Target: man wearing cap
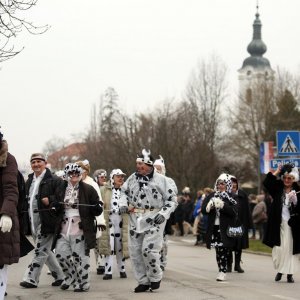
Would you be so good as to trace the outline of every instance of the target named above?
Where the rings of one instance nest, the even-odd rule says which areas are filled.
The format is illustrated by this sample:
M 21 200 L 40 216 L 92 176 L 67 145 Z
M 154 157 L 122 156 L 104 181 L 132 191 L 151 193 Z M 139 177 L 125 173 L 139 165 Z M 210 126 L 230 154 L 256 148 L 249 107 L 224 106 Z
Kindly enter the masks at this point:
M 129 177 L 121 188 L 120 209 L 121 213 L 129 212 L 130 219 L 129 234 L 129 251 L 133 266 L 135 277 L 138 282 L 138 286 L 133 291 L 137 293 L 146 291 L 150 289 L 154 290 L 159 288 L 162 277 L 162 271 L 160 267 L 160 251 L 162 247 L 163 237 L 163 232 L 165 227 L 166 221 L 177 206 L 176 194 L 173 187 L 166 177 L 154 171 L 153 165 L 154 161 L 150 152 L 144 149 L 140 155 L 136 158 L 136 172 Z
M 63 183 L 63 180 L 55 175 L 51 174 L 51 171 L 46 166 L 46 157 L 41 153 L 35 153 L 31 155 L 30 162 L 33 173 L 29 174 L 26 184 L 26 193 L 27 197 L 26 206 L 22 211 L 28 211 L 28 217 L 24 225 L 24 231 L 26 235 L 31 234 L 35 242 L 35 248 L 32 260 L 27 269 L 24 275 L 23 280 L 19 285 L 25 288 L 34 288 L 38 287 L 40 274 L 44 264 L 46 264 L 55 280 L 52 284 L 52 286 L 59 286 L 63 282 L 64 276 L 54 254 L 51 250 L 56 219 L 54 215 L 51 212 L 51 206 L 56 200 L 55 194 L 59 190 Z
M 17 163 L 13 155 L 8 152 L 8 146 L 6 141 L 2 139 L 3 135 L 0 129 L 0 299 L 3 299 L 6 291 L 7 279 L 7 271 L 8 265 L 19 262 L 20 250 L 19 226 L 17 210 L 18 198 L 18 189 L 17 180 L 18 168 Z
M 119 209 L 120 193 L 120 189 L 124 182 L 124 177 L 126 174 L 120 169 L 113 169 L 110 174 L 110 181 L 105 185 L 101 187 L 101 192 L 104 203 L 105 210 L 104 215 L 106 223 L 109 224 L 109 228 L 105 231 L 103 233 L 99 240 L 98 247 L 100 255 L 105 255 L 105 274 L 102 280 L 108 280 L 112 279 L 113 263 L 113 256 L 115 253 L 120 276 L 120 278 L 127 278 L 125 267 L 125 258 L 129 258 L 128 249 L 128 215 L 124 214 L 122 216 Z

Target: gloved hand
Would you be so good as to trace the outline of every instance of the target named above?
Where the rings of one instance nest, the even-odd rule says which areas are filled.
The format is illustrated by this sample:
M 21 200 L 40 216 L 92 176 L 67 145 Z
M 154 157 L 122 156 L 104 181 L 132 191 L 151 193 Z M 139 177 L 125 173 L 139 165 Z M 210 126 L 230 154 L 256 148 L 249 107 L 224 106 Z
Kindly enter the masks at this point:
M 221 192 L 220 191 L 219 196 L 224 199 L 228 199 L 229 201 L 229 196 L 227 192 L 223 191 L 225 192 Z
M 119 207 L 119 210 L 121 214 L 125 214 L 128 213 L 128 207 L 126 206 L 123 206 Z
M 214 203 L 213 199 L 210 199 L 210 200 L 207 205 L 206 207 L 206 211 L 208 214 L 213 207 L 214 207 Z
M 297 195 L 295 191 L 296 190 L 291 190 L 293 191 L 289 192 L 287 196 L 290 203 L 293 203 L 295 206 L 297 203 Z
M 62 208 L 62 204 L 58 202 L 55 201 L 50 203 L 50 208 L 54 210 L 54 211 L 58 211 Z
M 157 224 L 161 224 L 165 221 L 165 217 L 159 213 L 155 216 L 154 221 L 154 223 Z
M 6 232 L 10 232 L 10 231 L 12 227 L 12 221 L 11 217 L 5 214 L 3 214 L 0 218 L 0 227 L 2 232 L 4 233 Z
M 217 208 L 218 210 L 218 208 L 222 209 L 224 206 L 224 201 L 219 198 L 214 198 L 214 204 L 215 208 Z

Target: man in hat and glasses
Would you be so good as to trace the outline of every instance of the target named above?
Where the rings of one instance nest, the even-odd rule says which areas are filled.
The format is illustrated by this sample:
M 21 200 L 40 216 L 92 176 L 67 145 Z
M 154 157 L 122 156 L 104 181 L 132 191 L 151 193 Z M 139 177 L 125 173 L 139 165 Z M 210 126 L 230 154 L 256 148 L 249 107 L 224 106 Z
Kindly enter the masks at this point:
M 138 286 L 134 290 L 135 293 L 144 292 L 148 290 L 154 290 L 159 288 L 162 277 L 162 271 L 160 267 L 160 251 L 162 247 L 163 239 L 163 234 L 166 222 L 170 215 L 175 209 L 177 205 L 176 195 L 174 188 L 166 177 L 154 171 L 153 164 L 154 160 L 150 152 L 144 149 L 141 154 L 137 156 L 136 163 L 136 172 L 131 175 L 121 187 L 120 208 L 121 213 L 129 213 L 130 220 L 129 229 L 129 252 Z

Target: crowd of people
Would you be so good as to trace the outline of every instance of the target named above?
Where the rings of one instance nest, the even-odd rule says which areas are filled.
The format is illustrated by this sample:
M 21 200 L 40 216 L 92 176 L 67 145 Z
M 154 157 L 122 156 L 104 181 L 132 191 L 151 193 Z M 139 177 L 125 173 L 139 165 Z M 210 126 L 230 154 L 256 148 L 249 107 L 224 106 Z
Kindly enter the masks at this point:
M 238 180 L 235 176 L 225 173 L 220 174 L 213 188 L 207 187 L 196 192 L 194 197 L 189 187 L 185 186 L 179 196 L 176 184 L 172 178 L 166 176 L 166 166 L 164 160 L 160 155 L 155 161 L 150 151 L 143 149 L 135 160 L 136 171 L 126 178 L 126 174 L 119 168 L 112 169 L 109 176 L 106 170 L 98 169 L 90 177 L 91 167 L 87 159 L 66 164 L 64 169 L 53 174 L 47 166 L 47 157 L 42 153 L 33 153 L 30 158 L 32 172 L 24 184 L 15 159 L 8 151 L 8 145 L 0 131 L 0 299 L 3 299 L 7 288 L 7 270 L 9 265 L 14 263 L 34 249 L 32 257 L 20 283 L 22 288 L 37 288 L 43 266 L 47 266 L 53 278 L 52 286 L 65 290 L 73 288 L 74 292 L 87 292 L 90 287 L 90 250 L 94 249 L 97 269 L 96 274 L 103 275 L 103 280 L 113 280 L 113 265 L 115 256 L 120 278 L 127 279 L 125 260 L 130 257 L 137 285 L 133 292 L 138 293 L 159 289 L 167 265 L 168 243 L 168 235 L 176 235 L 183 236 L 191 233 L 196 237 L 195 245 L 206 245 L 207 249 L 215 248 L 218 273 L 215 280 L 224 281 L 228 272 L 244 273 L 241 263 L 243 249 L 249 248 L 249 238 L 258 238 L 272 249 L 272 256 L 276 274 L 275 281 L 281 281 L 283 273 L 287 275 L 287 282 L 294 283 L 293 275 L 297 269 L 296 254 L 300 253 L 300 229 L 299 174 L 297 168 L 289 164 L 282 166 L 267 175 L 263 183 L 265 191 L 260 195 L 248 195 L 240 188 Z M 28 235 L 32 236 L 33 246 L 27 238 Z

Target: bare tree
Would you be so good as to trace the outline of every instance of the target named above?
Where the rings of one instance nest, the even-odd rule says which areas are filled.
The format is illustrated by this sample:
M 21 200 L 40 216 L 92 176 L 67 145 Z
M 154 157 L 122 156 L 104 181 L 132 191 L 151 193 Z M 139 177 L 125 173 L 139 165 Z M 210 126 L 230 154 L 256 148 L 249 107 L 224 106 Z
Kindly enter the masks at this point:
M 2 62 L 17 55 L 23 49 L 15 50 L 14 46 L 11 42 L 11 39 L 16 37 L 23 29 L 32 34 L 41 34 L 45 32 L 48 28 L 48 26 L 36 26 L 31 22 L 26 20 L 23 16 L 25 12 L 35 6 L 38 0 L 0 0 L 0 62 Z

